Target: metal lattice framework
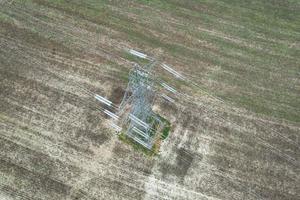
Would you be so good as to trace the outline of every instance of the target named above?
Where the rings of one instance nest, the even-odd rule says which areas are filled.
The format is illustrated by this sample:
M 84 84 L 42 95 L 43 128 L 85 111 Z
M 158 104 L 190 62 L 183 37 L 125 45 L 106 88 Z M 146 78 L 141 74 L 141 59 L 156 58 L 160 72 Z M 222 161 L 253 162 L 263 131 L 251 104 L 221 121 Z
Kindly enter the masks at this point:
M 161 121 L 153 111 L 152 108 L 155 98 L 156 93 L 154 87 L 154 82 L 151 77 L 151 73 L 153 69 L 156 64 L 156 61 L 151 61 L 150 63 L 142 67 L 136 64 L 129 74 L 129 82 L 125 94 L 121 103 L 119 107 L 119 115 L 121 115 L 128 106 L 130 110 L 125 122 L 128 126 L 126 133 L 126 135 L 148 149 L 152 148 L 155 141 L 156 135 L 157 137 L 155 127 L 161 125 Z
M 157 133 L 167 130 L 165 125 L 167 124 L 165 120 L 155 113 L 154 113 L 152 109 L 156 96 L 159 97 L 172 104 L 176 104 L 176 99 L 173 99 L 172 96 L 179 97 L 183 97 L 184 95 L 155 75 L 154 67 L 159 66 L 171 74 L 177 79 L 186 81 L 186 77 L 181 74 L 169 66 L 163 63 L 159 63 L 156 59 L 145 54 L 132 49 L 127 49 L 128 53 L 129 53 L 142 59 L 150 61 L 149 63 L 141 67 L 139 64 L 135 63 L 133 68 L 129 74 L 129 81 L 123 98 L 119 106 L 115 104 L 106 98 L 97 94 L 93 94 L 95 99 L 108 107 L 108 108 L 99 109 L 112 119 L 109 124 L 119 135 L 120 131 L 138 143 L 151 151 L 156 142 L 159 146 L 162 135 Z M 123 128 L 128 129 L 123 132 Z M 164 91 L 160 91 L 163 87 Z

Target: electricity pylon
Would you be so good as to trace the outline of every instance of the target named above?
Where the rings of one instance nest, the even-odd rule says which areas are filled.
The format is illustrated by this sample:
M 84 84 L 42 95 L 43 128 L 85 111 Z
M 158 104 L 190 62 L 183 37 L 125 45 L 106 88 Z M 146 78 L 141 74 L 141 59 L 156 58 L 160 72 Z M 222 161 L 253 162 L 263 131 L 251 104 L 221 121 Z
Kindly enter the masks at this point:
M 153 112 L 152 108 L 155 98 L 156 93 L 153 80 L 151 75 L 152 71 L 156 64 L 156 60 L 151 60 L 150 63 L 142 67 L 136 64 L 129 74 L 129 82 L 122 101 L 119 107 L 119 111 L 118 116 L 122 115 L 126 109 L 129 109 L 129 114 L 126 118 L 125 122 L 128 126 L 126 133 L 126 135 L 148 149 L 152 148 L 154 143 L 157 136 L 156 132 L 158 126 L 159 128 L 162 123 L 158 116 Z

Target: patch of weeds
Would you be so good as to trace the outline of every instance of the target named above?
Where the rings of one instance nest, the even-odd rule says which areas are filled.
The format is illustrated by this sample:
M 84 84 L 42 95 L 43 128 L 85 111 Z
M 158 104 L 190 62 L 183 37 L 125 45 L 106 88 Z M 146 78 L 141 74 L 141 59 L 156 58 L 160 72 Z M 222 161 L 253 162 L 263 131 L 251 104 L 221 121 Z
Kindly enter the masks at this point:
M 137 151 L 139 151 L 145 154 L 146 155 L 151 157 L 157 155 L 159 149 L 157 145 L 158 144 L 154 144 L 151 150 L 148 149 L 141 145 L 137 143 L 131 138 L 127 136 L 126 135 L 125 133 L 121 133 L 120 135 L 119 133 L 119 139 L 125 143 L 131 146 Z
M 161 139 L 164 140 L 168 137 L 171 129 L 171 125 L 170 121 L 169 121 L 163 117 L 159 115 L 157 115 L 160 120 L 161 120 L 164 125 L 164 129 L 163 127 L 161 134 Z
M 170 124 L 166 126 L 165 127 L 162 132 L 162 138 L 163 140 L 167 138 L 169 136 L 170 130 L 171 129 Z
M 162 121 L 164 127 L 163 128 L 161 132 L 157 133 L 159 137 L 154 136 L 157 138 L 155 141 L 151 150 L 148 149 L 134 141 L 132 138 L 128 137 L 125 133 L 121 133 L 119 136 L 119 139 L 125 143 L 130 145 L 131 146 L 137 151 L 139 151 L 143 153 L 148 156 L 157 156 L 160 148 L 160 144 L 162 140 L 166 139 L 169 135 L 171 128 L 171 123 L 166 119 L 159 115 L 156 116 Z M 159 127 L 159 122 L 154 118 L 152 117 L 147 120 L 149 124 L 151 124 L 153 128 L 154 131 L 151 133 L 155 134 L 158 131 Z

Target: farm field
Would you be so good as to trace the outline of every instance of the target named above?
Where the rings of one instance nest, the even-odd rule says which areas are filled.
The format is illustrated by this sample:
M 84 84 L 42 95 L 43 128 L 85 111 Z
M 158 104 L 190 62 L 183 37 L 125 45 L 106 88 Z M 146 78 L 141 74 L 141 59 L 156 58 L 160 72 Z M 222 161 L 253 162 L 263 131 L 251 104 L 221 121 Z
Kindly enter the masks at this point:
M 0 199 L 7 200 L 140 200 L 164 199 L 169 200 L 242 200 L 296 200 L 300 198 L 300 0 L 137 0 L 0 0 Z M 128 77 L 134 58 L 126 53 L 125 49 L 135 49 L 158 58 L 186 76 L 193 84 L 176 81 L 171 75 L 161 69 L 154 71 L 162 78 L 190 97 L 187 99 L 179 99 L 175 106 L 158 98 L 154 106 L 156 111 L 171 122 L 170 135 L 162 142 L 159 156 L 147 156 L 121 141 L 107 124 L 109 120 L 98 109 L 101 105 L 86 92 L 88 90 L 106 97 L 118 104 L 127 85 Z

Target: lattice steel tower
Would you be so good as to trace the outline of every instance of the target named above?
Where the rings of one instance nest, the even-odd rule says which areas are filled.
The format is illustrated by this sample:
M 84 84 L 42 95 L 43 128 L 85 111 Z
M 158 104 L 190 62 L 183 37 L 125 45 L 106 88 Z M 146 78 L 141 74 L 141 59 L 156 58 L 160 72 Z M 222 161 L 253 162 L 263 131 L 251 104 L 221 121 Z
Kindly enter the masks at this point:
M 154 143 L 157 136 L 156 131 L 156 127 L 159 127 L 162 123 L 158 116 L 153 112 L 152 108 L 155 98 L 156 93 L 153 79 L 151 75 L 156 64 L 156 61 L 151 61 L 150 63 L 142 67 L 136 64 L 129 74 L 129 82 L 122 101 L 119 107 L 119 115 L 122 115 L 128 108 L 129 114 L 125 118 L 125 122 L 128 126 L 126 133 L 126 135 L 134 140 L 148 149 L 152 148 Z

